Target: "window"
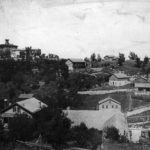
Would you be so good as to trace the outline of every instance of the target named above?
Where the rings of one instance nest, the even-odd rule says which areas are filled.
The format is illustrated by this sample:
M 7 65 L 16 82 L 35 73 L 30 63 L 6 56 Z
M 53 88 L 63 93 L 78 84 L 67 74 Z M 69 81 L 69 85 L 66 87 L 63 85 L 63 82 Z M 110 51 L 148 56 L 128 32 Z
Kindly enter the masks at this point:
M 104 108 L 104 105 L 102 105 L 102 108 Z
M 17 112 L 20 113 L 20 107 L 18 105 L 17 110 Z
M 106 105 L 106 108 L 108 108 L 108 105 Z
M 16 106 L 13 107 L 13 112 L 16 112 Z
M 112 109 L 114 107 L 112 104 Z
M 116 108 L 118 108 L 118 105 L 116 105 Z

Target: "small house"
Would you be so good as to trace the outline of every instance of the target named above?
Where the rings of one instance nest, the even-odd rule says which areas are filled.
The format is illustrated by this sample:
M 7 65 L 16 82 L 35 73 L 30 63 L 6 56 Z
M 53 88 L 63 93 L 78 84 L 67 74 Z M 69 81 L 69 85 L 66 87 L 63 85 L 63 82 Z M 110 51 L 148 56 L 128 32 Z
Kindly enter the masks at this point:
M 137 77 L 134 81 L 134 83 L 135 95 L 150 95 L 150 83 L 148 78 L 141 77 Z
M 126 85 L 130 83 L 129 79 L 130 77 L 125 74 L 121 72 L 117 73 L 114 73 L 111 77 L 110 75 L 109 81 L 109 85 L 112 86 L 116 86 L 117 87 Z
M 67 67 L 68 65 L 68 70 L 71 71 L 78 71 L 82 70 L 86 68 L 86 64 L 84 60 L 80 59 L 68 59 L 66 62 Z
M 4 123 L 8 123 L 9 119 L 13 117 L 17 114 L 25 114 L 30 117 L 32 118 L 34 113 L 38 112 L 39 111 L 45 107 L 49 107 L 46 104 L 37 99 L 33 97 L 31 98 L 20 101 L 17 102 L 7 107 L 3 110 L 2 109 L 1 116 L 3 119 Z

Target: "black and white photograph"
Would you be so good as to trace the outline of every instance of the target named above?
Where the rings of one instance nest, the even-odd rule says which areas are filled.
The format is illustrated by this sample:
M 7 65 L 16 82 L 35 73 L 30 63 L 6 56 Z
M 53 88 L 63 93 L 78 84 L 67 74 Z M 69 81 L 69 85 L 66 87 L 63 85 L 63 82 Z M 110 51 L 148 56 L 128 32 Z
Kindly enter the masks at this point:
M 150 0 L 0 0 L 0 150 L 150 150 Z

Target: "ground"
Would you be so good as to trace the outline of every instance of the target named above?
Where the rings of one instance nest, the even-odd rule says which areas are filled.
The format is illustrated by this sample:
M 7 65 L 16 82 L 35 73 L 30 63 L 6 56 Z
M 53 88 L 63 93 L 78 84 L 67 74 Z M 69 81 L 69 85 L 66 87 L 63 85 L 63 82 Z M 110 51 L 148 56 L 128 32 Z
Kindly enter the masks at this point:
M 118 143 L 120 144 L 116 143 L 105 143 L 104 146 L 104 150 L 150 150 L 150 147 L 147 145 L 136 144 L 138 143 L 135 144 L 131 143 L 127 144 L 129 143 L 125 144 L 127 143 Z

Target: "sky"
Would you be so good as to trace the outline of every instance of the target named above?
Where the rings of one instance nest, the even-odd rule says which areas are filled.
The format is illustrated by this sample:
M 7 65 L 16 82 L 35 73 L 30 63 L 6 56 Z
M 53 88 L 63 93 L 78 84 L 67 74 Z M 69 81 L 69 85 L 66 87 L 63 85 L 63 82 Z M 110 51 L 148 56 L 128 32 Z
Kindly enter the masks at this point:
M 98 53 L 103 57 L 106 55 L 118 55 L 119 52 L 124 53 L 127 58 L 130 51 L 134 51 L 136 53 L 142 58 L 145 56 L 150 56 L 150 0 L 0 0 L 0 43 L 3 43 L 6 38 L 10 39 L 10 42 L 19 46 L 19 48 L 23 48 L 28 46 L 32 46 L 34 48 L 40 48 L 42 52 L 47 54 L 50 53 L 56 54 L 63 58 L 79 58 L 90 57 L 91 53 L 95 52 L 97 55 Z

